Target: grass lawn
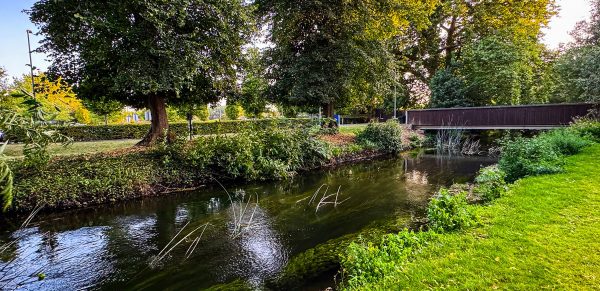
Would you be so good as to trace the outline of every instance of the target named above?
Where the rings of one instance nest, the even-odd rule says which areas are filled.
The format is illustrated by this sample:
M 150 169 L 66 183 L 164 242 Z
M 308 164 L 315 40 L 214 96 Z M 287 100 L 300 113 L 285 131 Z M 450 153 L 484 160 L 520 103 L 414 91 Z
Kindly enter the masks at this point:
M 379 289 L 388 290 L 407 289 L 411 290 L 434 289 L 468 289 L 472 290 L 489 289 L 528 290 L 551 289 L 588 290 L 600 288 L 600 144 L 587 149 L 582 153 L 568 158 L 565 173 L 527 178 L 516 183 L 505 197 L 497 200 L 490 206 L 475 208 L 482 222 L 479 227 L 462 232 L 442 235 L 406 264 L 399 264 L 394 274 L 386 274 L 382 280 L 365 286 L 364 290 Z
M 65 147 L 60 144 L 51 144 L 48 148 L 48 152 L 53 156 L 59 156 L 83 154 L 90 154 L 111 151 L 131 147 L 140 141 L 136 139 L 132 140 L 128 139 L 126 140 L 110 140 L 104 141 L 82 142 L 75 142 L 70 145 Z M 22 156 L 23 144 L 8 144 L 4 153 L 8 156 L 17 158 Z
M 367 127 L 367 124 L 351 124 L 349 125 L 341 125 L 339 128 L 339 132 L 343 134 L 352 134 L 356 135 L 359 132 L 363 130 Z

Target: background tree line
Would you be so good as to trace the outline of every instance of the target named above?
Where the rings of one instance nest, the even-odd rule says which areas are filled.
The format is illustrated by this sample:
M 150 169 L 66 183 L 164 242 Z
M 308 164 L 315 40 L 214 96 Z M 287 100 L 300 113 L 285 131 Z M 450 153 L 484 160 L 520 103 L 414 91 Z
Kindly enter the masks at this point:
M 244 114 L 258 118 L 269 104 L 276 104 L 287 117 L 301 112 L 315 113 L 319 111 L 330 117 L 335 113 L 371 113 L 377 108 L 391 108 L 393 97 L 397 95 L 399 108 L 432 106 L 441 107 L 584 101 L 599 101 L 599 0 L 593 0 L 593 16 L 591 21 L 578 25 L 576 42 L 556 51 L 551 51 L 540 42 L 542 31 L 558 8 L 553 0 L 502 0 L 498 1 L 446 0 L 306 0 L 204 1 L 196 0 L 150 1 L 143 0 L 115 1 L 39 0 L 28 12 L 44 37 L 40 50 L 50 55 L 53 61 L 46 76 L 73 84 L 73 91 L 84 98 L 88 108 L 98 112 L 107 111 L 116 104 L 149 109 L 152 113 L 152 129 L 141 144 L 151 144 L 166 134 L 168 127 L 167 108 L 176 108 L 186 116 L 226 97 L 230 116 Z

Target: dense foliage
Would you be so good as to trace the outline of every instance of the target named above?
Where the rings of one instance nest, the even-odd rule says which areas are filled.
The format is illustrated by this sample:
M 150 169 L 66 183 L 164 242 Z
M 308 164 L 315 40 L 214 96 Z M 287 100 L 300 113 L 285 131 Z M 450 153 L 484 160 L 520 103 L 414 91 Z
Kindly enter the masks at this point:
M 47 119 L 60 123 L 70 123 L 75 122 L 85 124 L 92 123 L 90 111 L 85 107 L 83 102 L 76 96 L 71 87 L 61 77 L 54 80 L 49 79 L 46 74 L 41 73 L 34 76 L 35 86 L 35 93 L 36 101 L 40 103 L 41 108 L 47 115 Z M 4 101 L 0 99 L 0 107 L 27 115 L 29 109 L 29 105 L 23 102 L 28 98 L 24 92 L 32 92 L 31 76 L 24 76 L 14 80 L 10 86 L 6 96 L 3 96 Z
M 357 134 L 357 141 L 366 146 L 375 148 L 388 153 L 398 153 L 404 150 L 406 150 L 408 145 L 403 142 L 403 127 L 399 124 L 397 120 L 391 120 L 384 123 L 370 123 L 365 130 Z
M 467 96 L 468 92 L 467 86 L 463 77 L 455 74 L 453 69 L 450 68 L 437 71 L 431 80 L 430 85 L 431 92 L 430 107 L 437 108 L 468 107 L 473 106 L 473 101 Z
M 230 120 L 237 120 L 243 116 L 244 116 L 244 112 L 243 107 L 236 103 L 231 103 L 233 104 L 229 104 L 225 107 L 225 111 L 226 117 Z
M 348 104 L 352 96 L 380 98 L 394 87 L 393 73 L 395 61 L 392 52 L 393 37 L 404 33 L 410 25 L 421 29 L 427 22 L 427 18 L 432 11 L 437 0 L 408 1 L 404 0 L 369 1 L 311 1 L 261 0 L 257 2 L 260 12 L 272 26 L 269 39 L 274 45 L 267 52 L 267 63 L 270 69 L 268 77 L 271 81 L 270 93 L 276 102 L 307 107 L 314 112 L 321 106 L 325 107 L 323 113 L 330 118 L 333 114 L 333 106 L 342 107 Z
M 261 113 L 265 112 L 268 99 L 267 93 L 268 87 L 268 82 L 265 74 L 265 70 L 261 52 L 255 48 L 250 48 L 245 54 L 244 73 L 241 84 L 241 94 L 236 100 L 242 107 L 248 117 L 256 118 L 260 117 Z
M 598 121 L 582 121 L 567 129 L 556 129 L 533 138 L 527 138 L 519 137 L 506 139 L 503 143 L 503 148 L 499 163 L 500 169 L 506 173 L 508 182 L 513 182 L 523 177 L 535 175 L 555 173 L 561 171 L 565 155 L 572 155 L 577 153 L 590 144 L 590 140 L 597 137 L 587 133 L 589 128 L 592 133 L 598 126 Z

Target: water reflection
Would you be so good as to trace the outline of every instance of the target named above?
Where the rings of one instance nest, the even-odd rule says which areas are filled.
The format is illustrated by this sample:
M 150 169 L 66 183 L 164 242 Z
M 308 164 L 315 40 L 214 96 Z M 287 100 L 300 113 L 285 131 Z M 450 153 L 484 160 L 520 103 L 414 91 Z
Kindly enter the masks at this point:
M 233 228 L 229 228 L 230 234 L 235 238 L 237 246 L 239 249 L 238 256 L 234 256 L 228 265 L 241 278 L 247 278 L 253 285 L 258 287 L 265 279 L 275 275 L 284 267 L 287 262 L 287 252 L 277 233 L 272 226 L 271 220 L 266 211 L 254 204 L 252 213 L 246 212 L 241 219 L 231 215 L 229 219 L 240 219 L 242 223 L 241 229 L 236 232 Z M 249 205 L 244 205 L 239 203 L 237 208 L 247 207 Z M 230 213 L 237 211 L 236 207 L 232 207 Z
M 107 256 L 106 249 L 107 244 L 106 227 L 84 227 L 77 230 L 58 233 L 41 233 L 36 227 L 16 232 L 14 237 L 17 241 L 15 255 L 12 259 L 0 263 L 0 286 L 4 289 L 12 289 L 31 290 L 50 289 L 59 290 L 63 289 L 84 288 L 95 284 L 105 275 L 115 271 L 112 265 L 111 258 Z M 39 281 L 38 274 L 43 274 L 47 279 Z
M 425 156 L 376 161 L 302 175 L 291 180 L 274 183 L 246 184 L 231 187 L 231 198 L 219 187 L 209 187 L 197 192 L 141 201 L 133 201 L 111 206 L 38 217 L 36 224 L 23 230 L 0 233 L 0 246 L 13 240 L 17 242 L 0 254 L 0 289 L 49 289 L 58 290 L 83 288 L 106 289 L 173 289 L 204 288 L 238 279 L 246 280 L 258 287 L 283 269 L 291 256 L 331 239 L 357 231 L 376 221 L 423 215 L 424 208 L 431 194 L 441 185 L 471 180 L 478 169 L 493 162 L 489 159 Z M 185 254 L 196 238 L 197 233 L 184 240 L 166 256 L 156 268 L 149 267 L 150 261 L 188 224 L 183 234 L 209 223 L 208 227 L 191 255 Z M 340 188 L 340 197 L 351 198 L 337 207 L 327 206 L 316 212 L 315 206 L 301 201 L 312 196 L 321 185 L 328 185 L 331 192 Z M 42 271 L 46 276 L 46 280 L 38 281 L 36 275 Z

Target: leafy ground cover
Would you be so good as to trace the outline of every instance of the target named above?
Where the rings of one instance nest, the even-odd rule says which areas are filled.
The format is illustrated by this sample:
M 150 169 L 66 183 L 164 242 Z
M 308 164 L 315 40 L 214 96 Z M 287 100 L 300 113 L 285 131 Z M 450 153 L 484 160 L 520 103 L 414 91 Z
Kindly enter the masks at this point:
M 524 178 L 512 186 L 509 192 L 486 207 L 470 206 L 479 220 L 479 226 L 461 231 L 437 235 L 424 246 L 408 255 L 409 259 L 398 262 L 382 276 L 374 276 L 372 280 L 364 280 L 356 289 L 370 290 L 425 289 L 514 289 L 535 290 L 540 288 L 581 290 L 597 288 L 600 284 L 600 232 L 600 170 L 597 165 L 600 155 L 600 144 L 585 148 L 580 154 L 566 158 L 562 173 Z

